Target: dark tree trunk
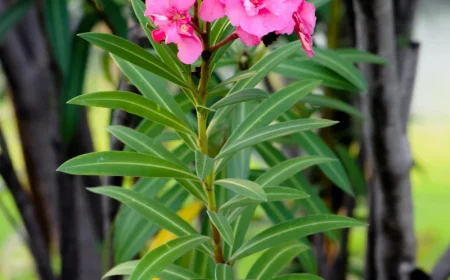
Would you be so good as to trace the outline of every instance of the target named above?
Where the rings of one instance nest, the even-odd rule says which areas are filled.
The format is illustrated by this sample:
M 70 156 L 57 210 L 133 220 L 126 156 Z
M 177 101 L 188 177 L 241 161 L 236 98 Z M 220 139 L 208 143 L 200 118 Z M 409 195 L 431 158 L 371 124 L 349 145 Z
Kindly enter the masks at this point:
M 408 28 L 404 27 L 411 24 L 413 13 L 409 14 L 400 20 L 395 13 L 401 11 L 395 9 L 401 1 L 397 1 L 395 7 L 392 0 L 354 0 L 356 20 L 357 42 L 359 49 L 369 51 L 387 59 L 388 63 L 384 65 L 362 65 L 361 67 L 368 81 L 369 89 L 368 93 L 362 102 L 363 110 L 367 118 L 365 124 L 364 135 L 366 158 L 372 172 L 370 180 L 370 226 L 368 240 L 368 248 L 366 266 L 366 279 L 408 279 L 410 273 L 415 269 L 415 255 L 416 243 L 414 234 L 410 176 L 410 170 L 412 163 L 410 148 L 405 129 L 404 107 L 402 103 L 404 96 L 412 94 L 412 88 L 409 84 L 407 89 L 401 80 L 406 78 L 402 69 L 408 59 L 403 54 L 404 50 L 397 45 L 397 35 Z

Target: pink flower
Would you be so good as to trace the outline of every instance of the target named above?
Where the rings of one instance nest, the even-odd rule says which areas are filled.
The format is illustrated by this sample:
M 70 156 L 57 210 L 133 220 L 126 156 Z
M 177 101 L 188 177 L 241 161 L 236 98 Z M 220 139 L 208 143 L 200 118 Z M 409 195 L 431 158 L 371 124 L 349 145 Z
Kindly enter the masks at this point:
M 192 8 L 196 0 L 146 0 L 146 9 L 145 13 L 159 29 L 154 30 L 152 33 L 154 40 L 159 43 L 165 41 L 166 44 L 173 43 L 177 44 L 179 52 L 178 53 L 178 57 L 183 63 L 190 64 L 194 63 L 202 53 L 203 49 L 203 45 L 201 41 L 194 31 L 192 24 L 192 20 L 189 14 L 189 9 Z
M 225 16 L 225 5 L 224 0 L 203 0 L 202 5 L 201 3 L 200 11 L 199 15 L 202 20 L 207 22 L 211 22 L 217 19 Z
M 296 12 L 293 13 L 291 23 L 284 29 L 277 32 L 278 34 L 284 33 L 291 34 L 294 30 L 299 37 L 302 45 L 305 51 L 309 57 L 314 56 L 312 37 L 316 23 L 315 6 L 312 4 L 303 0 L 302 0 Z
M 302 0 L 225 0 L 226 12 L 233 26 L 239 26 L 246 32 L 260 38 L 268 33 L 286 28 L 292 22 L 292 14 L 298 7 Z
M 243 43 L 248 46 L 256 46 L 261 42 L 261 38 L 246 32 L 242 28 L 238 26 L 235 31 L 238 36 Z

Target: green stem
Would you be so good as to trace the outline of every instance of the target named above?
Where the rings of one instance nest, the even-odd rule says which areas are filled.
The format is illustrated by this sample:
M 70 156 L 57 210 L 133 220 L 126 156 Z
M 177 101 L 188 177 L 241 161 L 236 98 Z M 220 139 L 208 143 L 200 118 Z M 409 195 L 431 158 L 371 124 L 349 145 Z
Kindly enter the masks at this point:
M 210 75 L 211 49 L 210 51 L 209 43 L 208 24 L 205 23 L 206 31 L 202 34 L 202 38 L 205 52 L 202 58 L 202 63 L 200 77 L 199 88 L 198 92 L 200 105 L 205 106 L 206 102 L 207 92 Z M 199 151 L 208 156 L 209 151 L 208 147 L 207 122 L 208 113 L 197 109 L 198 133 L 198 145 Z M 214 188 L 215 175 L 214 174 L 214 167 L 205 179 L 203 183 L 203 186 L 207 196 L 208 202 L 208 211 L 217 212 L 217 206 Z M 225 263 L 223 254 L 221 236 L 215 225 L 211 222 L 212 237 L 214 241 L 214 256 L 216 263 Z

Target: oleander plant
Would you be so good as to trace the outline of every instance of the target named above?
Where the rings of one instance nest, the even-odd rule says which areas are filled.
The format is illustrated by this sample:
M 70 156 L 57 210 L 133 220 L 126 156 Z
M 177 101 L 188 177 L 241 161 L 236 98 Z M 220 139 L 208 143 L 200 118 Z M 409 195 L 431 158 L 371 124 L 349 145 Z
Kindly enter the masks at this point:
M 107 91 L 84 94 L 72 99 L 69 104 L 123 110 L 141 121 L 135 129 L 123 126 L 111 126 L 106 129 L 126 146 L 122 151 L 95 152 L 76 157 L 64 163 L 58 171 L 76 175 L 123 176 L 133 181 L 133 186 L 100 186 L 88 190 L 121 202 L 122 206 L 114 224 L 113 241 L 115 266 L 104 277 L 125 276 L 132 280 L 165 279 L 238 279 L 237 269 L 244 258 L 254 255 L 245 279 L 317 279 L 317 264 L 307 236 L 323 232 L 332 243 L 339 240 L 338 229 L 367 225 L 363 222 L 343 216 L 332 215 L 303 171 L 316 165 L 320 173 L 348 194 L 353 194 L 346 170 L 333 152 L 317 134 L 317 130 L 337 124 L 334 120 L 320 119 L 315 113 L 318 107 L 330 107 L 360 118 L 360 113 L 345 103 L 321 94 L 323 87 L 359 92 L 366 90 L 366 82 L 353 63 L 362 61 L 377 63 L 377 57 L 354 50 L 329 51 L 314 47 L 312 38 L 316 22 L 315 7 L 322 1 L 286 0 L 148 0 L 131 0 L 133 10 L 152 47 L 145 49 L 123 38 L 105 33 L 84 33 L 79 36 L 109 53 L 125 77 L 141 94 L 124 91 Z M 288 157 L 283 148 L 286 142 L 298 145 L 302 152 L 298 157 Z M 251 223 L 255 216 L 266 216 L 273 223 L 268 227 L 256 227 Z M 289 265 L 296 259 L 300 266 L 296 271 L 288 270 Z M 148 241 L 156 238 L 161 242 L 148 245 Z M 278 84 L 273 82 L 273 75 L 277 75 Z M 190 218 L 187 212 L 196 214 Z

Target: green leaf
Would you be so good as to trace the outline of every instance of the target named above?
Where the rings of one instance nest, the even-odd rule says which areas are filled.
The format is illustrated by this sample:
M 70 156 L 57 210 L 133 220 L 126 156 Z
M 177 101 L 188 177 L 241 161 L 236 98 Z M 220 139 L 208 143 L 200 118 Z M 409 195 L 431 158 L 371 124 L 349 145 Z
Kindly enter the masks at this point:
M 116 276 L 131 275 L 132 271 L 134 270 L 136 266 L 139 261 L 138 260 L 135 260 L 131 261 L 127 261 L 129 262 L 122 263 L 114 267 L 105 274 L 102 278 L 103 279 L 109 277 Z
M 265 187 L 264 191 L 267 197 L 267 202 L 280 201 L 293 200 L 304 199 L 310 196 L 304 192 L 292 188 L 284 187 Z M 231 210 L 237 208 L 250 205 L 251 204 L 258 204 L 262 202 L 258 200 L 254 200 L 241 196 L 236 196 L 229 200 L 220 207 L 220 211 L 223 212 Z
M 311 0 L 308 2 L 311 2 L 316 8 L 317 9 L 329 3 L 331 1 L 329 0 Z
M 265 193 L 261 186 L 257 183 L 246 180 L 240 179 L 234 179 L 230 178 L 228 179 L 223 179 L 215 181 L 214 183 L 230 190 L 245 197 L 261 201 L 268 201 Z
M 128 27 L 127 22 L 125 18 L 122 13 L 122 7 L 114 1 L 106 0 L 101 0 L 96 2 L 97 4 L 101 5 L 100 9 L 101 9 L 104 15 L 105 19 L 112 28 L 113 33 L 123 38 L 127 38 L 128 31 Z
M 158 275 L 167 267 L 183 255 L 201 244 L 211 240 L 209 237 L 200 235 L 188 235 L 170 241 L 154 249 L 145 255 L 139 262 L 131 275 L 130 280 L 148 280 Z
M 69 22 L 68 8 L 67 0 L 52 0 L 52 1 L 43 1 L 44 8 L 43 6 L 45 24 L 47 32 L 52 49 L 63 75 L 66 76 L 68 72 L 70 62 L 71 44 Z
M 129 176 L 144 177 L 167 178 L 177 178 L 193 180 L 199 180 L 199 178 L 187 171 L 183 167 L 163 159 L 157 157 L 131 152 L 107 151 L 109 152 L 97 152 L 85 154 L 74 158 L 66 162 L 58 168 L 58 171 L 74 175 L 88 175 L 111 176 Z
M 323 163 L 332 161 L 331 159 L 323 157 L 311 156 L 303 156 L 305 157 L 300 157 L 289 159 L 278 164 L 274 166 L 269 169 L 259 177 L 256 181 L 258 183 L 263 187 L 271 185 L 276 185 L 280 184 L 296 174 L 297 173 L 305 169 L 318 164 L 323 164 Z
M 184 122 L 185 125 L 189 126 L 189 122 L 185 113 L 166 88 L 163 80 L 150 72 L 143 69 L 113 54 L 112 57 L 123 73 L 127 76 L 130 81 L 142 94 L 144 96 L 170 112 Z
M 351 115 L 360 119 L 364 119 L 364 117 L 362 113 L 361 112 L 350 105 L 338 99 L 332 98 L 327 96 L 311 94 L 307 96 L 301 101 L 316 106 L 330 108 L 347 113 Z
M 306 131 L 293 135 L 293 139 L 298 142 L 301 147 L 310 155 L 314 155 L 327 157 L 332 159 L 338 159 L 334 153 L 319 136 L 312 132 Z M 337 160 L 336 161 L 327 163 L 320 164 L 319 167 L 330 179 L 332 181 L 345 192 L 353 196 L 353 194 L 348 177 L 341 163 Z M 284 114 L 280 119 L 283 121 L 291 120 L 297 118 L 292 114 Z
M 381 64 L 381 65 L 387 63 L 386 59 L 383 58 L 379 56 L 366 52 L 355 49 L 338 49 L 334 51 L 338 54 L 338 55 L 347 60 L 353 63 L 362 63 Z
M 174 280 L 184 280 L 201 279 L 201 276 L 198 275 L 182 267 L 175 265 L 170 265 L 162 271 L 158 276 L 158 278 Z M 119 265 L 113 268 L 104 275 L 103 279 L 108 277 L 115 276 L 120 276 L 131 275 L 133 271 L 136 267 L 139 261 L 140 260 L 133 260 Z
M 164 108 L 162 108 L 153 102 L 140 95 L 129 92 L 121 91 L 109 91 L 105 92 L 99 92 L 81 95 L 69 101 L 69 104 L 74 104 L 86 106 L 94 106 L 112 109 L 119 109 L 127 112 L 131 114 L 137 115 L 172 128 L 183 133 L 194 136 L 196 135 L 191 128 L 186 125 L 177 117 Z
M 29 11 L 32 6 L 32 0 L 19 0 L 5 10 L 3 12 L 0 17 L 0 43 L 5 39 L 10 29 L 16 25 L 25 15 Z
M 160 142 L 156 141 L 137 131 L 127 127 L 121 126 L 111 126 L 106 129 L 113 135 L 125 144 L 130 148 L 140 153 L 151 155 L 171 162 L 177 165 L 185 171 L 190 173 L 189 169 L 183 161 L 182 159 L 188 155 L 182 155 L 179 151 L 176 157 L 174 153 L 167 151 L 165 147 Z M 186 180 L 178 178 L 177 181 L 190 193 L 205 203 L 207 202 L 206 194 L 204 192 L 201 183 L 197 181 Z
M 248 208 L 244 207 L 237 207 L 239 208 L 234 208 L 230 210 L 226 213 L 226 217 L 230 224 L 231 223 L 232 223 Z
M 128 127 L 122 126 L 110 126 L 106 128 L 111 134 L 132 149 L 140 153 L 146 154 L 161 158 L 171 162 L 178 165 L 184 169 L 189 172 L 189 168 L 174 154 L 166 149 L 162 144 L 156 141 L 142 133 Z
M 194 228 L 179 216 L 173 212 L 156 200 L 142 195 L 131 190 L 124 189 L 119 187 L 97 187 L 88 189 L 92 192 L 107 196 L 117 200 L 131 208 L 151 222 L 179 236 L 191 235 L 199 233 Z M 211 246 L 202 245 L 206 252 L 213 254 Z
M 214 91 L 217 88 L 222 88 L 226 85 L 234 83 L 239 81 L 242 80 L 253 77 L 254 76 L 258 73 L 254 72 L 252 72 L 248 70 L 244 70 L 244 71 L 237 72 L 236 74 L 216 85 L 210 89 L 210 91 Z
M 164 280 L 185 280 L 200 279 L 204 279 L 199 275 L 189 270 L 177 265 L 169 265 L 163 272 L 158 275 L 158 278 L 160 278 Z
M 218 264 L 216 265 L 215 274 L 215 280 L 231 280 L 235 279 L 234 274 L 232 267 L 226 264 Z
M 160 228 L 159 226 L 149 223 L 147 219 L 125 205 L 121 205 L 120 209 L 115 221 L 113 240 L 115 263 L 121 263 L 130 260 L 145 246 L 148 241 Z M 172 212 L 178 211 L 182 203 L 184 202 L 188 195 L 185 190 L 177 185 L 173 184 L 171 188 L 160 197 L 158 201 L 165 206 Z M 133 187 L 133 191 L 151 198 L 155 197 L 167 183 L 168 179 L 141 178 Z
M 312 274 L 300 273 L 302 274 L 292 274 L 284 275 L 273 278 L 271 279 L 274 280 L 322 280 L 324 279 L 320 277 Z
M 313 60 L 326 67 L 332 70 L 346 79 L 362 91 L 367 91 L 367 82 L 362 74 L 352 63 L 345 59 L 340 56 L 333 51 L 320 49 L 315 49 L 315 55 Z
M 232 255 L 231 260 L 237 260 L 262 250 L 283 244 L 290 241 L 316 233 L 337 229 L 359 226 L 365 226 L 366 224 L 347 217 L 332 215 L 317 215 L 315 216 L 311 216 L 303 217 L 280 223 L 258 234 L 249 240 Z
M 209 37 L 211 47 L 224 39 L 232 33 L 235 29 L 231 24 L 227 17 L 223 17 L 215 21 L 212 25 L 210 31 L 210 35 Z M 211 71 L 215 70 L 216 65 L 222 57 L 226 52 L 231 44 L 230 42 L 224 46 L 214 53 L 211 59 Z
M 234 234 L 234 241 L 230 251 L 231 253 L 230 255 L 235 252 L 239 248 L 240 248 L 243 243 L 249 226 L 252 220 L 257 206 L 255 205 L 251 205 L 247 207 L 246 207 L 244 211 L 237 217 L 236 221 L 233 226 Z M 229 256 L 228 259 L 229 261 Z
M 181 76 L 171 70 L 165 63 L 148 52 L 144 49 L 122 38 L 112 35 L 104 33 L 98 33 L 92 32 L 90 33 L 84 33 L 79 35 L 84 39 L 97 46 L 111 53 L 142 68 L 178 85 L 182 87 L 188 87 Z
M 231 226 L 228 222 L 227 220 L 222 214 L 213 212 L 211 211 L 207 211 L 207 213 L 210 218 L 212 223 L 214 224 L 224 240 L 226 242 L 230 245 L 234 244 L 233 243 L 233 234 Z
M 281 47 L 277 49 L 257 62 L 248 70 L 251 72 L 255 72 L 258 74 L 248 79 L 241 80 L 234 85 L 228 94 L 230 95 L 247 88 L 253 88 L 274 68 L 282 61 L 288 57 L 292 55 L 297 51 L 299 51 L 298 42 L 292 42 Z M 217 130 L 219 125 L 226 119 L 228 114 L 230 113 L 234 106 L 228 106 L 220 109 L 214 116 L 207 130 L 207 134 L 211 135 Z
M 72 53 L 70 59 L 70 64 L 69 73 L 63 83 L 63 89 L 61 99 L 61 114 L 60 118 L 62 135 L 65 143 L 68 144 L 72 139 L 78 126 L 79 121 L 80 119 L 79 114 L 82 109 L 78 106 L 72 106 L 65 103 L 71 99 L 82 94 L 86 75 L 86 70 L 89 56 L 90 44 L 77 36 L 72 37 Z M 86 32 L 91 30 L 100 19 L 96 13 L 87 13 L 81 20 L 75 33 Z
M 257 260 L 252 266 L 245 279 L 251 279 L 260 280 L 271 279 L 275 276 L 286 266 L 290 263 L 292 259 L 299 255 L 300 253 L 309 249 L 307 246 L 298 242 L 290 242 L 281 246 L 272 248 L 264 252 Z
M 292 121 L 283 122 L 260 128 L 253 131 L 244 135 L 240 138 L 229 145 L 223 148 L 220 152 L 216 157 L 216 159 L 224 158 L 233 154 L 238 151 L 250 146 L 267 141 L 281 137 L 287 135 L 302 131 L 319 129 L 320 128 L 327 127 L 336 124 L 337 122 L 328 120 L 318 119 L 300 119 Z
M 287 87 L 270 96 L 269 98 L 265 100 L 257 107 L 249 115 L 238 127 L 229 138 L 227 142 L 224 146 L 225 149 L 234 142 L 249 132 L 258 128 L 268 125 L 284 112 L 290 108 L 306 95 L 319 86 L 320 82 L 315 80 L 306 80 L 294 84 Z
M 195 155 L 196 159 L 195 161 L 196 165 L 196 171 L 197 175 L 200 179 L 204 179 L 207 177 L 214 165 L 214 159 L 209 157 L 206 155 L 197 150 Z
M 231 95 L 226 96 L 225 98 L 221 99 L 211 106 L 211 108 L 216 109 L 227 106 L 243 102 L 255 100 L 260 100 L 265 99 L 270 96 L 269 95 L 268 93 L 263 90 L 259 89 L 245 89 L 241 91 L 239 91 Z
M 341 145 L 335 146 L 335 150 L 341 160 L 342 163 L 349 176 L 350 181 L 355 190 L 356 195 L 361 196 L 365 196 L 367 193 L 367 189 L 366 182 L 364 177 L 364 173 L 359 163 L 355 158 L 351 156 L 347 148 Z
M 341 90 L 358 91 L 358 88 L 349 82 L 337 73 L 331 70 L 326 67 L 321 65 L 314 61 L 302 57 L 286 61 L 280 64 L 275 70 L 275 72 L 282 75 L 287 78 L 290 78 L 298 80 L 301 79 L 320 79 L 323 85 L 332 88 Z

